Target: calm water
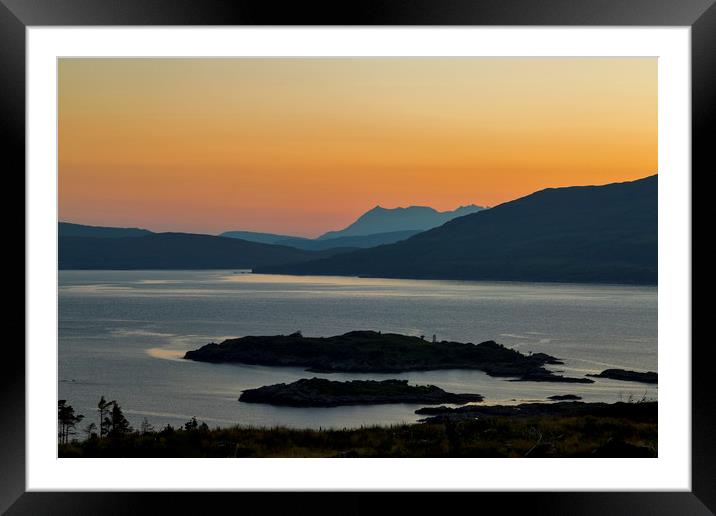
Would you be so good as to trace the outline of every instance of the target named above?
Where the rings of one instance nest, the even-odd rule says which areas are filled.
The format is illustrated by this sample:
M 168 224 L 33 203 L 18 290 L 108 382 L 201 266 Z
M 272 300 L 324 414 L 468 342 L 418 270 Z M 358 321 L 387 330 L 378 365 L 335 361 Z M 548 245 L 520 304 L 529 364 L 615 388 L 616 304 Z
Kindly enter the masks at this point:
M 239 274 L 229 271 L 59 271 L 59 396 L 93 421 L 99 396 L 117 400 L 135 427 L 145 416 L 154 426 L 178 425 L 194 416 L 214 427 L 240 424 L 306 427 L 344 427 L 417 421 L 414 410 L 421 405 L 392 405 L 305 409 L 240 403 L 236 400 L 243 389 L 315 376 L 340 380 L 406 378 L 412 383 L 434 384 L 449 391 L 484 394 L 487 403 L 512 403 L 566 393 L 581 394 L 586 401 L 616 401 L 631 396 L 657 398 L 655 386 L 598 379 L 593 385 L 523 382 L 492 378 L 478 371 L 438 371 L 383 375 L 316 374 L 299 369 L 198 363 L 180 359 L 184 352 L 216 340 L 247 335 L 284 334 L 300 330 L 305 336 L 330 336 L 358 329 L 371 329 L 474 343 L 492 339 L 523 352 L 545 352 L 563 359 L 566 365 L 553 367 L 570 375 L 581 375 L 611 367 L 657 371 L 657 291 L 655 287 L 396 280 Z

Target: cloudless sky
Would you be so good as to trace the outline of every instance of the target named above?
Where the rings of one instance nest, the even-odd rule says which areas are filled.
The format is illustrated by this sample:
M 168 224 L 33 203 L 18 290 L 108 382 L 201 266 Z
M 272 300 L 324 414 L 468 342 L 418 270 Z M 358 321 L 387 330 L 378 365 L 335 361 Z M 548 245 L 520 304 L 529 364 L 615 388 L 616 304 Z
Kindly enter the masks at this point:
M 61 59 L 59 63 L 59 220 L 96 225 L 137 226 L 149 229 L 213 233 L 229 230 L 250 230 L 309 236 L 342 228 L 376 204 L 385 207 L 427 205 L 443 211 L 471 203 L 492 206 L 547 187 L 608 183 L 640 178 L 657 172 L 657 59 L 653 58 L 225 58 L 219 59 Z

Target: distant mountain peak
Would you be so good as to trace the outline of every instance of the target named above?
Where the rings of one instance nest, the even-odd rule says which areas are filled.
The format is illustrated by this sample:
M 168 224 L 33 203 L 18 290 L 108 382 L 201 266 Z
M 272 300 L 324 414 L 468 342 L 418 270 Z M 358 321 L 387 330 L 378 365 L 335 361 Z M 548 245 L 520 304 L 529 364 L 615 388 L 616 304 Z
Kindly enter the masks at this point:
M 594 186 L 576 186 L 544 189 L 486 210 L 457 217 L 440 226 L 395 243 L 341 254 L 326 259 L 260 270 L 264 272 L 288 274 L 323 274 L 380 277 L 475 280 L 626 283 L 631 284 L 658 284 L 658 179 L 656 175 L 637 180 Z
M 351 224 L 342 230 L 328 232 L 320 236 L 318 240 L 366 235 L 400 231 L 424 231 L 441 225 L 457 217 L 480 211 L 482 207 L 474 205 L 462 206 L 452 211 L 440 212 L 429 206 L 417 206 L 413 205 L 405 207 L 386 208 L 378 205 L 364 213 Z

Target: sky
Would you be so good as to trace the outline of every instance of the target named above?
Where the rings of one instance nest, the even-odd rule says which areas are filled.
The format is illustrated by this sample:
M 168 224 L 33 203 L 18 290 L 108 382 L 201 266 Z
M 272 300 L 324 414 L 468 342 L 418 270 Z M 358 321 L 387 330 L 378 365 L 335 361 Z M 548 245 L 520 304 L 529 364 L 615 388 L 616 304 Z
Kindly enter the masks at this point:
M 311 237 L 345 227 L 371 207 L 430 206 L 441 211 L 469 204 L 493 206 L 548 187 L 597 184 L 631 180 L 657 173 L 657 58 L 293 58 L 103 59 L 60 59 L 58 66 L 58 179 L 60 220 L 88 224 L 216 234 L 227 230 L 249 230 Z

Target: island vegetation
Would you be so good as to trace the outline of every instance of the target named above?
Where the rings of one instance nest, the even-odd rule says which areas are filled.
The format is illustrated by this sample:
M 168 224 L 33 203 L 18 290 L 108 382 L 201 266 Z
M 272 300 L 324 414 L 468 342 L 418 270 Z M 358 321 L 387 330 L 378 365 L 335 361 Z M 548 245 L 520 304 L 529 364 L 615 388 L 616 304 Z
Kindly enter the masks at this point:
M 447 392 L 435 385 L 409 385 L 407 380 L 390 379 L 381 381 L 367 380 L 357 380 L 342 382 L 319 378 L 299 380 L 289 384 L 283 383 L 246 390 L 239 396 L 239 401 L 250 403 L 263 403 L 282 406 L 309 407 L 328 407 L 346 405 L 403 403 L 418 404 L 462 404 L 481 401 L 485 398 L 478 394 L 458 394 Z
M 221 363 L 228 362 L 256 365 L 302 367 L 313 372 L 390 373 L 421 370 L 456 369 L 479 369 L 494 377 L 513 377 L 519 380 L 565 382 L 593 383 L 589 378 L 571 378 L 558 375 L 545 368 L 545 364 L 563 364 L 559 359 L 543 353 L 523 354 L 490 340 L 478 344 L 447 341 L 429 341 L 420 337 L 372 331 L 352 331 L 341 335 L 330 337 L 304 337 L 299 331 L 289 335 L 261 336 L 249 336 L 226 340 L 220 343 L 210 343 L 196 350 L 186 352 L 185 358 L 197 361 Z

